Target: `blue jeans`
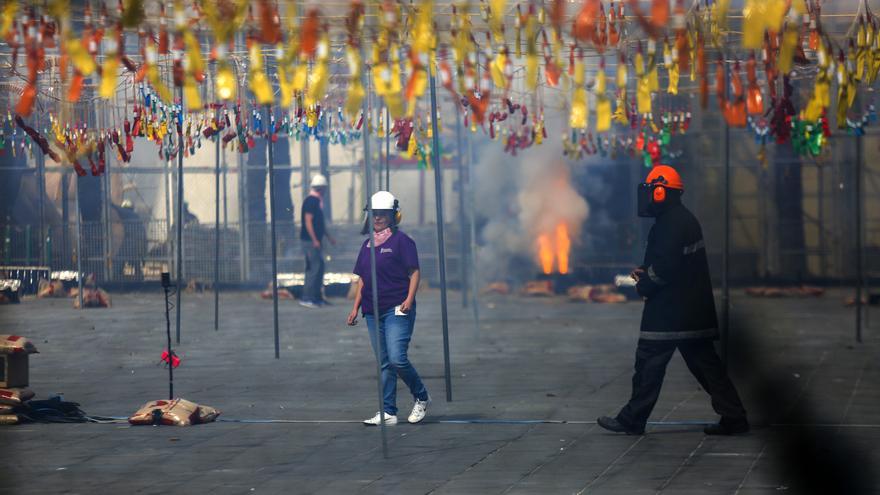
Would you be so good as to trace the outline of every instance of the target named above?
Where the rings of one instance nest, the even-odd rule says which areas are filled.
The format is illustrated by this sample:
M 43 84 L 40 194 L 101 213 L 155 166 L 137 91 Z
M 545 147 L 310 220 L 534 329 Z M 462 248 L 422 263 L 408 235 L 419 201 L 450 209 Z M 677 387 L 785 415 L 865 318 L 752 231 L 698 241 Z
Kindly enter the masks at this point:
M 399 376 L 408 387 L 415 399 L 422 400 L 428 400 L 428 393 L 416 370 L 409 361 L 407 356 L 408 346 L 412 336 L 416 315 L 415 305 L 406 316 L 396 316 L 393 308 L 379 315 L 379 329 L 378 333 L 382 344 L 382 353 L 380 358 L 384 408 L 387 414 L 396 415 L 398 410 L 396 405 L 397 377 Z M 374 353 L 378 355 L 376 335 L 376 324 L 374 315 L 368 314 L 364 316 L 367 324 Z
M 302 296 L 302 300 L 315 303 L 321 303 L 324 299 L 322 293 L 324 273 L 324 260 L 321 248 L 317 248 L 312 245 L 310 241 L 303 240 L 303 250 L 305 261 L 305 279 Z

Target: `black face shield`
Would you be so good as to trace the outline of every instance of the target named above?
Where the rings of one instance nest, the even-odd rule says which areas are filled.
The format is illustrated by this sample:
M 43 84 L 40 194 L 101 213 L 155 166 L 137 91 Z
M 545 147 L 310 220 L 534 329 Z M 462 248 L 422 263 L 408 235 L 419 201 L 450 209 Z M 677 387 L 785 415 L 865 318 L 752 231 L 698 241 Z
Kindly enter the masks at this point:
M 645 183 L 640 183 L 637 187 L 637 213 L 639 217 L 656 217 L 656 211 L 653 199 L 653 185 Z
M 666 187 L 666 191 L 665 200 L 660 204 L 654 202 L 654 188 L 663 184 L 654 184 L 640 183 L 637 187 L 637 213 L 639 217 L 656 217 L 666 208 L 671 205 L 680 203 L 683 191 Z

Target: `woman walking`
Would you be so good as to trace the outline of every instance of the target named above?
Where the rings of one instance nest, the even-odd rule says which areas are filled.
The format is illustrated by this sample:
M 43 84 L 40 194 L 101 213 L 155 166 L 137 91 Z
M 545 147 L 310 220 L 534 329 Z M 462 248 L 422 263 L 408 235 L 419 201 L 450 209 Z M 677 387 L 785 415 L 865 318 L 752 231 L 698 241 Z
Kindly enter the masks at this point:
M 397 228 L 401 217 L 398 202 L 390 192 L 380 191 L 371 197 L 369 206 L 373 213 L 373 234 L 363 244 L 358 255 L 354 271 L 359 277 L 354 305 L 348 317 L 348 325 L 356 325 L 359 310 L 365 316 L 373 349 L 381 364 L 381 377 L 385 418 L 385 425 L 397 424 L 396 388 L 398 375 L 408 387 L 414 398 L 414 405 L 407 422 L 418 423 L 425 417 L 430 398 L 426 389 L 416 370 L 408 359 L 407 353 L 416 317 L 416 305 L 415 296 L 418 288 L 420 275 L 417 248 L 415 242 Z M 370 258 L 370 240 L 375 236 L 376 281 L 378 308 L 373 307 Z M 381 415 L 378 411 L 375 416 L 363 421 L 368 425 L 380 425 Z M 369 225 L 365 225 L 363 234 L 369 233 Z

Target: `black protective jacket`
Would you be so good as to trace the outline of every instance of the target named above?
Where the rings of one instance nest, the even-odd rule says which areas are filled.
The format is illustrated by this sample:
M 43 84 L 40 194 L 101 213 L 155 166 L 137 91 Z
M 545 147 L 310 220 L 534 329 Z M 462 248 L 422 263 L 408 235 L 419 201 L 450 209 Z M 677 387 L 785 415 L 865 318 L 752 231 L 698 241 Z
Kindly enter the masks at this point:
M 678 200 L 661 209 L 650 231 L 643 266 L 644 271 L 637 285 L 638 293 L 646 298 L 642 316 L 640 339 L 651 340 L 676 341 L 698 339 L 714 339 L 718 337 L 717 320 L 706 252 L 701 227 L 695 216 Z

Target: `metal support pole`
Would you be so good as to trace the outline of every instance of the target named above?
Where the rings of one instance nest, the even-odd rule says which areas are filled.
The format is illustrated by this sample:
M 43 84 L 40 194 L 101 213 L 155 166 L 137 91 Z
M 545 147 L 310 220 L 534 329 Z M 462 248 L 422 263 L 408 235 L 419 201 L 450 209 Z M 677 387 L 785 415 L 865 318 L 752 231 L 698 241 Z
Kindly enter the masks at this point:
M 114 153 L 108 153 L 105 162 L 105 169 L 101 178 L 103 182 L 103 209 L 104 231 L 103 235 L 104 241 L 103 245 L 104 249 L 104 265 L 105 275 L 104 280 L 108 281 L 114 278 L 114 268 L 112 256 L 112 238 L 111 207 L 112 197 L 111 192 L 110 169 L 110 161 L 109 157 Z M 103 107 L 95 117 L 100 116 L 99 129 L 102 129 L 106 124 Z M 118 273 L 124 274 L 124 270 L 118 270 Z
M 278 295 L 277 272 L 277 255 L 276 222 L 275 191 L 274 184 L 274 160 L 273 145 L 271 136 L 275 128 L 271 128 L 266 135 L 267 147 L 267 156 L 269 180 L 269 202 L 270 216 L 271 250 L 272 284 L 273 306 L 273 317 L 275 358 L 280 359 L 279 321 L 278 314 Z M 272 112 L 271 105 L 266 105 L 266 123 L 272 122 L 270 116 Z
M 333 223 L 332 204 L 332 180 L 330 172 L 329 155 L 329 143 L 326 135 L 319 136 L 319 169 L 321 174 L 327 179 L 328 183 L 323 197 L 325 222 L 329 224 Z
M 726 367 L 728 363 L 729 311 L 730 304 L 729 297 L 729 268 L 730 246 L 730 226 L 731 216 L 730 193 L 730 126 L 725 122 L 724 129 L 724 172 L 723 209 L 724 213 L 723 232 L 722 278 L 721 317 L 721 336 L 722 360 Z M 727 89 L 730 79 L 730 70 L 726 67 Z
M 167 270 L 169 273 L 173 273 L 173 264 L 172 233 L 172 219 L 171 192 L 173 181 L 170 167 L 170 163 L 168 159 L 168 153 L 171 147 L 171 132 L 167 137 L 167 143 L 163 139 L 164 155 L 163 184 L 164 185 L 165 215 L 166 222 Z
M 390 115 L 388 107 L 386 105 L 385 110 L 385 180 L 385 190 L 390 192 L 390 140 L 391 136 Z
M 79 309 L 84 309 L 83 293 L 84 287 L 84 283 L 82 269 L 82 226 L 80 210 L 80 188 L 79 184 L 80 178 L 76 176 L 75 207 L 76 243 L 77 245 L 76 250 L 78 294 Z
M 468 283 L 466 282 L 467 274 L 466 270 L 468 249 L 468 238 L 469 229 L 466 230 L 467 224 L 465 213 L 465 180 L 463 158 L 461 127 L 460 110 L 456 103 L 456 149 L 457 171 L 459 192 L 458 197 L 458 221 L 460 241 L 459 271 L 460 281 L 460 287 L 462 299 L 462 307 L 467 309 L 468 303 Z
M 221 135 L 217 133 L 213 137 L 215 141 L 215 217 L 214 274 L 213 286 L 214 298 L 214 328 L 216 332 L 219 328 L 219 268 L 220 246 L 220 142 Z M 220 114 L 219 109 L 215 111 L 215 118 L 220 120 Z
M 177 110 L 176 120 L 177 132 L 177 191 L 176 213 L 177 221 L 177 242 L 176 246 L 177 258 L 176 281 L 176 343 L 180 344 L 181 324 L 181 300 L 183 289 L 183 252 L 182 248 L 183 226 L 184 183 L 183 168 L 183 154 L 184 150 L 183 129 L 183 95 L 182 86 L 178 90 L 179 107 Z
M 432 66 L 430 76 L 431 115 L 432 137 L 431 159 L 434 170 L 435 184 L 436 215 L 439 265 L 441 290 L 441 308 L 443 339 L 444 370 L 446 389 L 446 402 L 452 401 L 452 391 L 449 349 L 447 301 L 446 268 L 443 205 L 443 195 L 442 172 L 440 162 L 440 147 L 438 125 L 439 114 L 437 106 L 435 74 Z
M 310 156 L 310 145 L 309 136 L 306 134 L 303 141 L 300 142 L 301 149 L 302 191 L 302 199 L 303 203 L 307 199 L 310 192 L 311 171 Z
M 370 236 L 370 278 L 374 323 L 375 327 L 373 347 L 376 355 L 376 369 L 381 438 L 383 457 L 388 459 L 388 450 L 386 434 L 381 365 L 381 358 L 383 354 L 384 342 L 380 337 L 380 327 L 376 263 L 375 234 L 373 227 L 373 212 L 371 207 L 368 203 L 367 211 Z M 365 183 L 367 202 L 369 202 L 373 192 L 373 180 L 370 156 L 370 145 L 369 127 L 363 130 L 363 146 Z M 363 104 L 363 114 L 366 119 L 368 110 L 368 98 L 365 98 Z M 362 74 L 362 80 L 367 78 Z
M 167 346 L 168 358 L 169 384 L 169 400 L 173 400 L 174 395 L 173 388 L 173 359 L 171 339 L 170 309 L 169 290 L 170 287 L 165 283 L 165 278 L 168 274 L 163 274 L 163 289 L 165 296 L 165 301 L 166 311 L 165 309 L 166 323 Z
M 469 238 L 470 242 L 469 251 L 471 294 L 472 299 L 471 304 L 473 316 L 475 332 L 479 335 L 480 324 L 478 296 L 477 253 L 476 230 L 476 220 L 475 216 L 476 208 L 474 186 L 474 158 L 472 146 L 472 138 L 468 136 L 467 170 L 468 170 L 467 176 L 468 198 L 470 207 L 468 209 L 468 224 L 470 233 Z
M 45 222 L 45 212 L 44 203 L 46 198 L 45 189 L 45 157 L 43 153 L 36 153 L 36 162 L 38 177 L 39 205 L 39 230 L 41 257 L 40 265 L 48 266 L 49 255 L 47 249 L 47 237 Z
M 856 135 L 855 191 L 855 246 L 856 268 L 855 284 L 856 292 L 855 304 L 856 316 L 855 322 L 856 326 L 855 333 L 855 338 L 857 343 L 862 343 L 862 289 L 864 281 L 863 276 L 862 216 L 862 170 L 863 164 L 862 135 Z

